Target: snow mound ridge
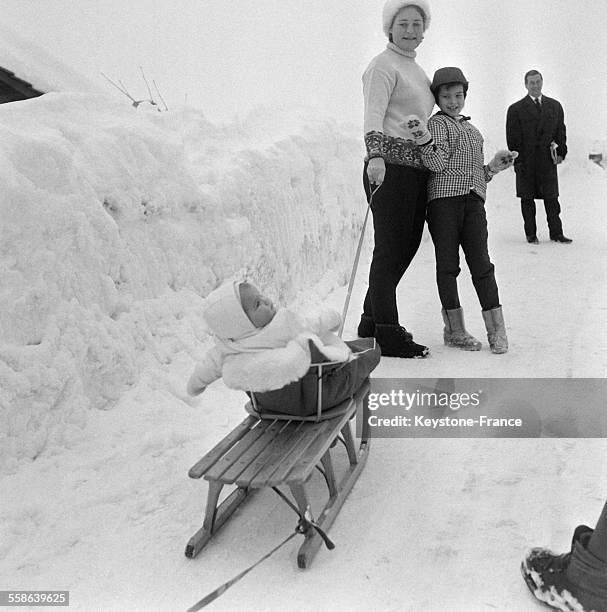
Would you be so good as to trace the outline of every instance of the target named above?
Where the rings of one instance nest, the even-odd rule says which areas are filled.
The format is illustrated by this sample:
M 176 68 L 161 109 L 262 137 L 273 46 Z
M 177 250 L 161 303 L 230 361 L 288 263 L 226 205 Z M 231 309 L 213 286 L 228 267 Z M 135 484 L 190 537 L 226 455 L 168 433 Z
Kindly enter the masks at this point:
M 34 458 L 51 445 L 66 445 L 86 423 L 89 409 L 109 409 L 138 381 L 145 368 L 164 368 L 180 350 L 192 354 L 207 337 L 199 313 L 205 295 L 225 278 L 244 273 L 284 304 L 330 270 L 343 282 L 347 274 L 365 206 L 360 189 L 360 142 L 341 133 L 336 124 L 313 119 L 263 116 L 231 126 L 212 126 L 200 112 L 189 109 L 168 113 L 133 108 L 105 97 L 87 94 L 49 94 L 37 99 L 0 106 L 0 218 L 0 277 L 0 441 L 3 465 L 12 466 L 19 458 Z

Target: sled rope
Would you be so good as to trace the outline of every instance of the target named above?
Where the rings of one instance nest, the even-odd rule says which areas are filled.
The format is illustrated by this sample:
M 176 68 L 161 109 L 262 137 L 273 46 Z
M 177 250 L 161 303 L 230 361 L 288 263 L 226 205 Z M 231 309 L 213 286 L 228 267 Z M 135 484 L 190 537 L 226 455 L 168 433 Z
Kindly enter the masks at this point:
M 360 257 L 364 236 L 370 210 L 374 195 L 382 185 L 380 184 L 371 191 L 366 212 L 359 239 L 354 261 L 350 277 L 347 294 L 342 314 L 342 318 L 338 333 L 338 335 L 341 339 L 343 332 L 347 313 L 355 279 Z
M 311 527 L 315 529 L 323 540 L 328 549 L 333 550 L 335 546 L 328 536 L 312 518 L 308 510 L 303 516 L 298 508 L 276 487 L 271 488 L 298 514 L 299 520 L 294 532 L 292 533 L 279 544 L 253 564 L 233 578 L 223 584 L 208 594 L 187 610 L 186 612 L 196 612 L 202 609 L 217 599 L 231 587 L 257 566 L 267 559 L 292 539 L 296 535 L 301 534 L 305 535 Z
M 186 612 L 197 612 L 220 597 L 221 595 L 253 569 L 273 554 L 300 532 L 297 527 L 296 530 L 278 545 L 252 565 L 230 580 L 226 582 L 201 599 L 196 604 L 189 608 L 188 608 Z
M 283 500 L 288 505 L 296 512 L 300 519 L 296 528 L 297 532 L 304 534 L 308 531 L 310 527 L 314 528 L 323 540 L 328 550 L 332 550 L 335 548 L 335 544 L 330 539 L 324 530 L 313 520 L 309 511 L 307 509 L 303 516 L 298 508 L 276 487 L 271 487 Z

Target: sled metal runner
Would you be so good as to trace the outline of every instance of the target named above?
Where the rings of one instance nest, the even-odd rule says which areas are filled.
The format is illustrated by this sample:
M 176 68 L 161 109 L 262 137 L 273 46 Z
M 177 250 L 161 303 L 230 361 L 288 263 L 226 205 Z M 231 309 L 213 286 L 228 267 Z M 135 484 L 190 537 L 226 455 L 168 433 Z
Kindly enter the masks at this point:
M 288 486 L 302 517 L 307 516 L 325 531 L 329 529 L 365 464 L 369 450 L 369 439 L 362 438 L 357 449 L 351 427 L 351 420 L 369 390 L 368 381 L 353 397 L 334 409 L 337 416 L 316 422 L 293 419 L 261 419 L 250 415 L 194 465 L 189 471 L 189 477 L 197 479 L 204 477 L 208 482 L 208 494 L 202 527 L 190 538 L 184 554 L 190 558 L 195 557 L 236 510 L 255 490 L 267 487 Z M 322 467 L 328 490 L 328 500 L 316 518 L 313 514 L 307 488 L 312 473 L 317 466 Z M 304 532 L 304 541 L 299 550 L 297 560 L 299 568 L 309 567 L 323 540 L 315 529 L 309 528 Z M 335 444 L 340 436 L 347 454 L 347 467 L 338 476 L 334 467 L 332 452 L 340 450 Z M 219 498 L 224 485 L 236 486 L 231 494 L 219 504 Z

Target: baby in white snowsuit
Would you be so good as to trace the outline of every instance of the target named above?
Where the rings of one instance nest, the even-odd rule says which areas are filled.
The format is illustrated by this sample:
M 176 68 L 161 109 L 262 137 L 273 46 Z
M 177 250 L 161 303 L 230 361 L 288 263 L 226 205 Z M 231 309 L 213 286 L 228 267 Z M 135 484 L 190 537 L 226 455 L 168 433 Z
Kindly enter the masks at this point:
M 203 316 L 215 337 L 215 344 L 196 366 L 188 382 L 187 390 L 190 395 L 197 395 L 203 392 L 209 384 L 222 376 L 227 386 L 249 392 L 262 392 L 278 390 L 304 377 L 314 360 L 350 362 L 335 375 L 330 399 L 333 407 L 355 391 L 379 361 L 380 355 L 378 348 L 365 345 L 362 356 L 355 359 L 351 348 L 334 333 L 341 321 L 340 314 L 331 310 L 324 311 L 314 318 L 304 318 L 285 308 L 278 309 L 250 283 L 228 282 L 209 294 Z M 353 344 L 356 351 L 362 348 Z

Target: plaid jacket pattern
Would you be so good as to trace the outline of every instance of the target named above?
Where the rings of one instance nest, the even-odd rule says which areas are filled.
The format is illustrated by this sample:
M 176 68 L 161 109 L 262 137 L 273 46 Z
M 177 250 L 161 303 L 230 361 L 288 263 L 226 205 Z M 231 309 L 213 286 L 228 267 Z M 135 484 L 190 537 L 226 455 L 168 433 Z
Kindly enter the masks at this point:
M 454 118 L 439 111 L 428 120 L 428 129 L 434 140 L 420 147 L 421 155 L 425 166 L 431 170 L 428 186 L 428 200 L 464 195 L 473 191 L 485 201 L 487 183 L 494 175 L 484 163 L 483 138 L 479 130 L 469 122 L 469 117 Z

